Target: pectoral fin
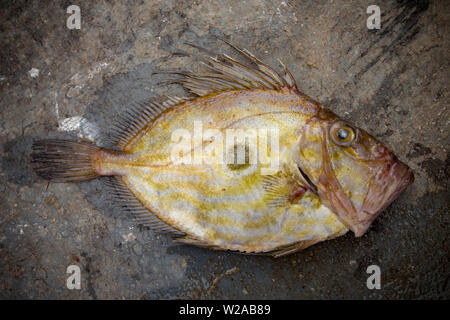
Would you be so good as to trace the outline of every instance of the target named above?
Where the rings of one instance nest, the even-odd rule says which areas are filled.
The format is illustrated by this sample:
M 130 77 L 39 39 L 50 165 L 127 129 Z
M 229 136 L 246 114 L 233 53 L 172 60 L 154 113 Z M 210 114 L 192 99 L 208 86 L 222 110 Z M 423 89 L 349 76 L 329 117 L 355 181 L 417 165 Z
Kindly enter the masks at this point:
M 270 206 L 277 207 L 281 207 L 290 205 L 299 201 L 307 190 L 308 190 L 306 186 L 301 185 L 284 172 L 280 172 L 275 175 L 268 175 L 263 177 L 263 187 L 266 193 L 265 195 L 265 199 Z

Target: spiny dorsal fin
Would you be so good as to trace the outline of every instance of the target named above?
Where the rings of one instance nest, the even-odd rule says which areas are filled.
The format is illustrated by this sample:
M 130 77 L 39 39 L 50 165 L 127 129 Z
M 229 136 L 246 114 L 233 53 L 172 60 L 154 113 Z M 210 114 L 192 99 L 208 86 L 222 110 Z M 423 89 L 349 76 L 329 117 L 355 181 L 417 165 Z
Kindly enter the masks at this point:
M 110 136 L 113 143 L 118 147 L 123 150 L 126 145 L 141 132 L 144 128 L 150 124 L 164 111 L 186 100 L 187 99 L 171 96 L 167 96 L 157 99 L 148 99 L 131 103 L 125 112 L 119 116 L 110 132 Z
M 181 79 L 175 79 L 168 82 L 171 83 L 178 83 L 194 94 L 199 96 L 203 96 L 211 92 L 228 90 L 249 89 L 273 89 L 278 90 L 282 88 L 289 88 L 294 91 L 298 92 L 297 86 L 293 77 L 284 64 L 280 63 L 283 69 L 284 75 L 280 75 L 277 71 L 265 64 L 246 49 L 242 49 L 224 39 L 221 39 L 244 57 L 247 63 L 241 62 L 225 54 L 216 53 L 191 43 L 185 43 L 206 54 L 196 56 L 206 68 L 208 72 L 201 73 L 174 71 L 164 71 L 156 73 L 164 73 L 180 75 Z
M 104 179 L 104 181 L 110 192 L 115 202 L 123 209 L 133 214 L 137 223 L 158 232 L 169 233 L 176 237 L 186 236 L 184 233 L 168 225 L 147 209 L 133 194 L 122 181 L 120 177 L 109 177 Z

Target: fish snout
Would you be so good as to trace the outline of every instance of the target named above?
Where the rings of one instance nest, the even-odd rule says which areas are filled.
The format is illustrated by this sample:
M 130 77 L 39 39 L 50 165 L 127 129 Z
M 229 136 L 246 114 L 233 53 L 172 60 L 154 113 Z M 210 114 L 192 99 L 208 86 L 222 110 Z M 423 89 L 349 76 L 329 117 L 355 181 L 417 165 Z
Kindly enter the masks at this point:
M 399 196 L 404 189 L 414 182 L 414 175 L 408 166 L 400 161 L 394 156 L 393 160 L 376 173 L 375 177 L 374 177 L 367 195 L 364 201 L 360 215 L 361 218 L 360 223 L 353 225 L 352 229 L 357 237 L 363 235 L 377 216 Z

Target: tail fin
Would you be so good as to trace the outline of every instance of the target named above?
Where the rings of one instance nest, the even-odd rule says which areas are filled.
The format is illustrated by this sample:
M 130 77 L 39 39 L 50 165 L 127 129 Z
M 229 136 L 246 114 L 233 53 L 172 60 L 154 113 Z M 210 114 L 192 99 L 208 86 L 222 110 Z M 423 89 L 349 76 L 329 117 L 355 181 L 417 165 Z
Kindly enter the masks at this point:
M 34 142 L 33 147 L 33 151 L 31 155 L 32 159 L 32 163 L 35 171 L 38 175 L 45 179 L 56 182 L 79 182 L 93 179 L 99 177 L 99 175 L 93 166 L 92 155 L 101 149 L 93 144 L 75 142 L 66 140 L 42 140 Z

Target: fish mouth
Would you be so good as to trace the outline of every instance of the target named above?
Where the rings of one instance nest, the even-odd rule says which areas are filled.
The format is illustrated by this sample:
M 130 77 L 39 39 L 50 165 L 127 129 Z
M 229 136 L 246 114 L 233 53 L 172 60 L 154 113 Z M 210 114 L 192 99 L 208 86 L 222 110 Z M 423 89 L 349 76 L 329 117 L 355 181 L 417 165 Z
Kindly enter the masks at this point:
M 299 167 L 299 171 L 309 190 L 319 196 L 323 204 L 336 214 L 337 218 L 358 237 L 364 235 L 377 216 L 399 196 L 402 191 L 414 181 L 414 176 L 408 166 L 394 158 L 382 167 L 373 168 L 374 172 L 367 194 L 361 207 L 357 209 L 351 198 L 344 192 L 339 182 L 329 167 L 325 167 L 324 172 L 319 178 L 317 184 L 314 184 L 308 175 Z
M 414 175 L 408 166 L 398 160 L 389 164 L 375 176 L 367 195 L 362 206 L 361 211 L 358 215 L 361 221 L 351 227 L 357 237 L 361 236 L 365 233 L 377 216 L 397 198 L 408 186 L 414 182 Z

